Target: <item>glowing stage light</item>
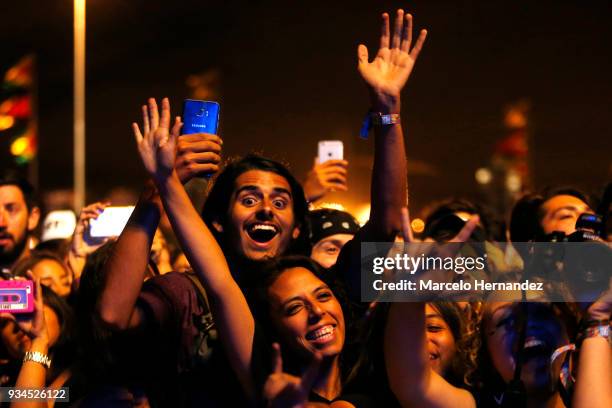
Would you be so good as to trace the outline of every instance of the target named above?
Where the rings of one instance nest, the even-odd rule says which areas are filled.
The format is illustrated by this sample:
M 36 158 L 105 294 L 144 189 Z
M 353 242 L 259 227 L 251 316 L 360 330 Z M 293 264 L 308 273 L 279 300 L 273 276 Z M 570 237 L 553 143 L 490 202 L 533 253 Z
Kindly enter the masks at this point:
M 10 128 L 14 125 L 15 121 L 13 117 L 12 116 L 4 115 L 0 115 L 0 131 L 2 131 Z
M 29 141 L 27 137 L 23 136 L 14 140 L 10 147 L 11 154 L 15 156 L 20 156 L 22 155 L 28 150 L 29 146 Z

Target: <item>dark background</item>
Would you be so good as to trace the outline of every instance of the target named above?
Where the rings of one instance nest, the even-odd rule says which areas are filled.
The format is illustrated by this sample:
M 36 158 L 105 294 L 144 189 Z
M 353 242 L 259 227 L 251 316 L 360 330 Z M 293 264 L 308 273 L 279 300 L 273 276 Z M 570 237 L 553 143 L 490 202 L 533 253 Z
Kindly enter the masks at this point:
M 310 168 L 319 139 L 342 139 L 350 165 L 350 192 L 342 199 L 353 212 L 368 201 L 372 141 L 361 141 L 358 134 L 362 118 L 368 107 L 367 93 L 356 71 L 356 47 L 363 41 L 374 55 L 378 45 L 380 13 L 402 7 L 414 14 L 416 29 L 428 28 L 428 40 L 403 95 L 403 115 L 408 152 L 412 210 L 418 212 L 427 202 L 453 195 L 473 196 L 478 193 L 473 171 L 488 164 L 495 141 L 503 135 L 503 106 L 524 97 L 531 101 L 532 175 L 536 188 L 551 184 L 573 184 L 596 193 L 612 175 L 610 116 L 612 101 L 612 42 L 612 2 L 575 0 L 451 1 L 217 1 L 88 0 L 87 5 L 87 166 L 88 202 L 99 198 L 114 186 L 122 185 L 138 189 L 145 177 L 131 136 L 130 123 L 140 119 L 139 107 L 149 96 L 170 97 L 174 113 L 179 114 L 182 99 L 189 96 L 186 76 L 217 68 L 220 73 L 221 132 L 227 157 L 256 150 L 288 161 L 300 178 Z M 71 0 L 6 1 L 0 4 L 0 69 L 3 73 L 27 52 L 35 52 L 38 58 L 39 176 L 41 190 L 68 187 L 72 184 L 72 4 Z M 2 167 L 10 166 L 7 140 L 0 140 Z

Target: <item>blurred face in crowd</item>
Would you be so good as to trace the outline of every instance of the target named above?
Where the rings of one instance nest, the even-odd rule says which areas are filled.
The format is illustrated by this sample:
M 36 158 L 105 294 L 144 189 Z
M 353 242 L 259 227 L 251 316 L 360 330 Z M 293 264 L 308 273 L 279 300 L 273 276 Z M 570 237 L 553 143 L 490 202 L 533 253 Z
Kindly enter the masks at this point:
M 257 170 L 249 170 L 237 177 L 231 200 L 226 224 L 222 226 L 218 223 L 214 223 L 215 228 L 220 232 L 226 233 L 232 249 L 251 260 L 258 260 L 279 255 L 286 251 L 292 240 L 299 236 L 299 229 L 295 224 L 295 219 L 293 209 L 293 199 L 289 183 L 284 177 L 272 172 Z
M 318 351 L 325 357 L 337 357 L 343 348 L 345 337 L 345 326 L 343 312 L 340 304 L 329 287 L 308 269 L 301 267 L 294 267 L 284 271 L 268 289 L 271 318 L 282 341 L 282 345 L 307 358 L 313 351 Z
M 432 369 L 437 373 L 442 376 L 446 374 L 452 363 L 456 350 L 454 337 L 451 330 L 437 309 L 427 303 L 425 310 L 426 318 L 426 326 L 427 348 Z
M 11 320 L 2 320 L 0 323 L 0 337 L 9 355 L 13 359 L 22 359 L 26 351 L 30 350 L 31 346 L 31 339 L 18 327 L 17 323 Z M 52 346 L 57 342 L 60 334 L 60 322 L 55 312 L 49 306 L 44 306 L 44 313 L 49 339 L 49 345 Z
M 583 213 L 591 213 L 593 212 L 586 203 L 576 197 L 569 195 L 558 195 L 549 199 L 542 204 L 541 209 L 543 216 L 541 220 L 541 225 L 545 234 L 549 234 L 555 231 L 563 232 L 568 235 L 574 232 L 577 219 Z
M 329 268 L 335 264 L 340 251 L 345 244 L 353 238 L 354 234 L 334 234 L 319 241 L 312 247 L 311 258 L 316 261 L 322 266 L 326 268 Z
M 42 284 L 48 287 L 61 297 L 66 297 L 71 293 L 72 275 L 67 267 L 53 259 L 43 259 L 35 264 L 31 269 L 35 277 L 39 278 L 41 283 Z
M 557 359 L 551 369 L 550 362 L 551 356 L 556 349 L 569 343 L 567 332 L 565 326 L 549 303 L 538 302 L 526 303 L 528 319 L 526 326 L 525 342 L 522 346 L 524 359 L 521 377 L 529 393 L 546 395 L 551 393 L 558 380 L 563 358 Z M 517 354 L 521 346 L 519 342 L 520 328 L 520 316 L 524 316 L 524 305 L 517 302 L 492 302 L 487 305 L 484 312 L 483 325 L 486 337 L 486 346 L 493 365 L 496 370 L 507 384 L 513 377 L 516 364 Z
M 170 254 L 166 240 L 163 235 L 163 234 L 159 228 L 155 234 L 153 239 L 150 256 L 150 259 L 155 263 L 160 274 L 164 274 L 169 272 L 173 270 L 170 260 Z
M 26 248 L 28 232 L 34 230 L 38 222 L 39 215 L 39 211 L 36 207 L 29 212 L 22 192 L 16 185 L 2 185 L 0 188 L 0 265 L 4 264 L 9 266 L 17 260 Z

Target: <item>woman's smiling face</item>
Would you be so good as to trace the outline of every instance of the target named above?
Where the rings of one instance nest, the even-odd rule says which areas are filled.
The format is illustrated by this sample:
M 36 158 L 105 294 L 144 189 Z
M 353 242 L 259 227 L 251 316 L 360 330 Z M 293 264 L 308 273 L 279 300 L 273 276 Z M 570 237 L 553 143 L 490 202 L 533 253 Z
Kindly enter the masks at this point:
M 323 357 L 331 357 L 339 355 L 342 350 L 345 339 L 345 323 L 342 309 L 340 304 L 329 287 L 309 270 L 303 267 L 295 267 L 284 270 L 268 289 L 271 317 L 274 325 L 280 336 L 282 343 L 293 351 L 305 356 L 317 351 L 321 353 Z
M 451 330 L 439 311 L 434 307 L 427 303 L 425 310 L 426 323 L 427 348 L 432 369 L 441 376 L 445 375 L 451 365 L 456 352 L 456 346 L 454 337 Z

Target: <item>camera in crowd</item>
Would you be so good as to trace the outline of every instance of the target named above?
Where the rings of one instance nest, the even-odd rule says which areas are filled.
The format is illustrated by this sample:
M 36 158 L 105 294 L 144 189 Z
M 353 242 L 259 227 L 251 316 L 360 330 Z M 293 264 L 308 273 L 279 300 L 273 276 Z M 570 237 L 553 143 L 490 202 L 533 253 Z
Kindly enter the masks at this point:
M 578 301 L 593 301 L 608 287 L 610 276 L 612 276 L 612 250 L 601 237 L 604 231 L 603 216 L 586 213 L 578 217 L 575 227 L 576 231 L 570 234 L 557 231 L 546 235 L 533 245 L 531 252 L 533 256 L 525 269 L 526 276 L 535 276 L 542 277 L 554 285 L 558 293 L 563 292 L 564 299 L 570 296 Z

